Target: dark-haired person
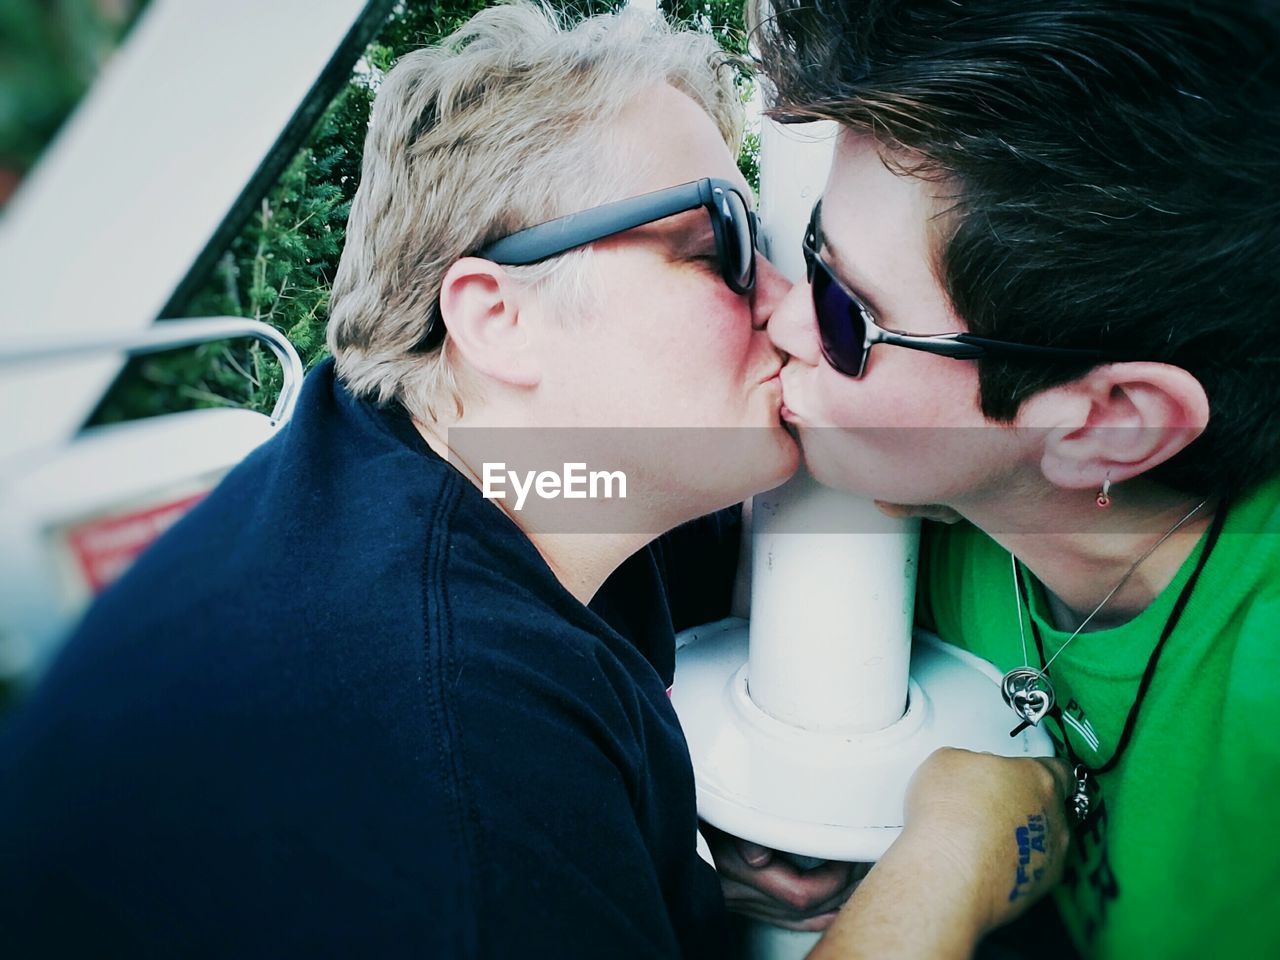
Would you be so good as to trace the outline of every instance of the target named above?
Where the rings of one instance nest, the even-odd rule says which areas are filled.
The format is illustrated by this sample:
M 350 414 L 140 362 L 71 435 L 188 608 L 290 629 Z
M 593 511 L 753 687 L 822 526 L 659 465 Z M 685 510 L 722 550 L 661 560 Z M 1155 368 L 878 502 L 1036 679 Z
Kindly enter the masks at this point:
M 781 360 L 764 327 L 789 285 L 755 250 L 749 190 L 733 162 L 743 108 L 715 41 L 630 11 L 565 27 L 546 8 L 520 3 L 483 11 L 438 46 L 409 53 L 381 82 L 333 294 L 327 360 L 308 375 L 294 416 L 100 598 L 34 695 L 0 732 L 0 950 L 8 957 L 210 957 L 653 958 L 722 956 L 727 948 L 720 883 L 696 852 L 697 823 L 690 757 L 666 691 L 672 680 L 675 628 L 723 615 L 737 539 L 718 515 L 650 543 L 653 537 L 786 478 L 799 451 L 779 421 Z M 938 755 L 917 782 L 911 823 L 881 879 L 949 848 L 960 865 L 989 849 L 998 870 L 1013 871 L 1019 854 L 995 842 L 1030 811 L 1060 799 L 1066 775 L 1051 764 L 1027 769 L 988 757 L 981 777 L 966 765 L 969 802 L 998 813 L 974 825 L 928 798 L 957 790 L 954 755 Z M 508 465 L 568 469 L 586 451 L 589 465 L 624 477 L 605 524 L 582 528 L 492 486 Z M 773 868 L 770 901 L 779 921 L 828 920 L 852 881 L 845 866 L 805 874 Z M 1066 840 L 1062 818 L 1049 817 L 1038 893 L 1055 877 Z M 545 450 L 567 435 L 592 438 L 559 464 Z M 984 894 L 983 912 L 1003 916 L 1021 907 Z M 952 889 L 964 875 L 939 865 L 929 872 Z M 667 427 L 699 428 L 682 451 Z M 540 476 L 533 500 L 560 492 Z M 703 553 L 680 547 L 704 531 Z M 486 455 L 465 441 L 494 436 Z
M 920 620 L 1005 670 L 1013 724 L 1041 718 L 1076 771 L 1080 819 L 1056 903 L 1078 949 L 1088 957 L 1275 956 L 1280 952 L 1280 830 L 1272 806 L 1280 786 L 1280 140 L 1280 16 L 1274 3 L 1202 0 L 779 0 L 762 15 L 762 52 L 781 120 L 832 119 L 841 125 L 833 167 L 805 244 L 811 278 L 773 312 L 769 332 L 785 353 L 783 416 L 798 429 L 809 468 L 822 481 L 882 500 L 888 510 L 946 515 L 955 525 L 930 525 L 925 538 Z M 859 947 L 840 926 L 875 902 L 869 885 L 822 945 L 832 955 Z M 1053 945 L 1026 941 L 1029 957 Z

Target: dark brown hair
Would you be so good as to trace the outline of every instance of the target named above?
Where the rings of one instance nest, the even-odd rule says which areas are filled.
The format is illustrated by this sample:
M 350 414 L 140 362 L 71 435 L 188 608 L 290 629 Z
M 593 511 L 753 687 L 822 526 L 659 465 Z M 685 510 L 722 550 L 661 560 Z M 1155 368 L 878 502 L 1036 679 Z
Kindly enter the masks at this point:
M 975 334 L 1036 344 L 1104 348 L 1185 368 L 1199 379 L 1211 402 L 1211 420 L 1205 435 L 1150 476 L 1177 488 L 1198 493 L 1230 493 L 1280 472 L 1280 18 L 1272 0 L 774 0 L 756 29 L 765 72 L 777 92 L 770 113 L 783 122 L 827 118 L 873 135 L 884 145 L 886 157 L 913 174 L 958 185 L 935 267 L 957 313 Z M 1083 367 L 987 361 L 980 365 L 982 411 L 995 420 L 1010 420 L 1028 395 L 1084 374 Z

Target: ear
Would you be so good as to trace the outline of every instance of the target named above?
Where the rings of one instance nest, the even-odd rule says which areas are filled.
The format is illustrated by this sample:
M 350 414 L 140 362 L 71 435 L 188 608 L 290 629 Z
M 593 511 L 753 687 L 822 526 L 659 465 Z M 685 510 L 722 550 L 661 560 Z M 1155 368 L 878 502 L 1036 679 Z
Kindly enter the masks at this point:
M 1029 399 L 1020 410 L 1017 423 L 1047 426 L 1040 470 L 1049 481 L 1065 489 L 1082 489 L 1101 486 L 1107 478 L 1116 483 L 1137 477 L 1181 452 L 1204 431 L 1209 419 L 1209 405 L 1203 387 L 1192 374 L 1176 366 L 1151 362 L 1115 363 L 1099 367 L 1075 381 L 1042 392 Z
M 485 376 L 512 386 L 534 387 L 542 377 L 534 353 L 530 348 L 530 329 L 536 305 L 527 288 L 515 283 L 501 266 L 480 258 L 464 257 L 455 262 L 445 273 L 440 292 L 440 310 L 453 348 L 469 366 Z

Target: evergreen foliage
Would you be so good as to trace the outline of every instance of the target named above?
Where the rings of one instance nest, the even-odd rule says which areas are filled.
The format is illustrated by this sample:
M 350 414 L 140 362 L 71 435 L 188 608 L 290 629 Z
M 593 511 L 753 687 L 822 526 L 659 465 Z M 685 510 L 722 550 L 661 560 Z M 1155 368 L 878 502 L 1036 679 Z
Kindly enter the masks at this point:
M 252 317 L 274 325 L 290 338 L 308 369 L 326 356 L 325 335 L 329 290 L 342 247 L 346 218 L 359 178 L 361 150 L 378 79 L 403 53 L 443 38 L 488 4 L 487 0 L 438 0 L 430 3 L 400 2 L 367 51 L 348 85 L 326 111 L 309 138 L 192 297 L 173 313 L 177 318 L 224 315 Z M 91 420 L 106 423 L 200 407 L 234 406 L 269 412 L 280 390 L 280 369 L 267 350 L 255 343 L 235 341 L 137 358 L 127 366 Z M 663 7 L 671 19 L 714 34 L 724 47 L 740 55 L 746 52 L 741 0 L 668 0 Z M 563 0 L 553 5 L 580 13 L 603 12 L 621 7 L 623 0 Z M 740 164 L 752 186 L 758 183 L 758 137 L 750 136 Z M 743 78 L 744 101 L 750 94 L 749 81 Z
M 143 7 L 146 0 L 118 0 L 110 5 L 79 0 L 7 0 L 0 4 L 0 180 L 0 204 L 4 199 L 4 190 L 28 172 Z
M 743 12 L 744 0 L 662 0 L 661 7 L 669 20 L 713 35 L 723 48 L 743 57 L 747 57 L 748 51 Z

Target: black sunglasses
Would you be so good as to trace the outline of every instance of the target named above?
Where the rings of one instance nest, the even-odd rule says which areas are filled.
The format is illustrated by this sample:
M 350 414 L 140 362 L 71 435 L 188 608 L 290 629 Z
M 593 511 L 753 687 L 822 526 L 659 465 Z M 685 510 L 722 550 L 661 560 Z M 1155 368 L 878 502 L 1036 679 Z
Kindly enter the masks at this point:
M 646 224 L 704 206 L 710 215 L 720 272 L 726 284 L 738 295 L 752 292 L 756 277 L 757 218 L 734 184 L 714 177 L 695 181 L 590 208 L 529 227 L 492 242 L 476 255 L 501 265 L 529 265 Z M 418 349 L 431 350 L 444 338 L 444 325 L 437 317 Z
M 1121 358 L 1096 350 L 1036 346 L 990 339 L 963 333 L 931 335 L 897 333 L 877 324 L 869 307 L 842 283 L 818 252 L 820 245 L 820 201 L 815 206 L 802 244 L 823 355 L 832 367 L 846 376 L 859 379 L 864 373 L 871 347 L 879 342 L 957 359 L 975 360 L 989 357 L 1016 359 L 1053 359 L 1102 362 Z

